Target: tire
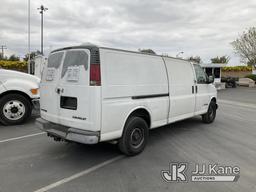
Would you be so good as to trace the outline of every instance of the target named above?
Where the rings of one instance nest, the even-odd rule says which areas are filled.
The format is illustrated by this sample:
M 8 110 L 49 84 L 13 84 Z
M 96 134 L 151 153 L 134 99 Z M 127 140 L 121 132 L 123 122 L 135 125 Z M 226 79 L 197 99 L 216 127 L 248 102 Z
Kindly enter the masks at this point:
M 217 110 L 216 103 L 213 101 L 211 101 L 209 105 L 208 110 L 206 114 L 202 115 L 202 120 L 203 122 L 208 124 L 213 122 L 215 120 L 216 114 L 216 108 Z
M 148 140 L 149 129 L 147 124 L 144 119 L 143 119 L 139 117 L 130 117 L 127 121 L 124 128 L 123 134 L 118 143 L 119 148 L 121 152 L 128 156 L 132 156 L 136 155 L 140 153 L 144 150 Z
M 0 98 L 0 122 L 5 125 L 15 125 L 24 123 L 31 115 L 32 110 L 32 106 L 30 101 L 25 97 L 23 95 L 17 94 L 7 94 L 9 95 L 4 95 L 4 96 Z

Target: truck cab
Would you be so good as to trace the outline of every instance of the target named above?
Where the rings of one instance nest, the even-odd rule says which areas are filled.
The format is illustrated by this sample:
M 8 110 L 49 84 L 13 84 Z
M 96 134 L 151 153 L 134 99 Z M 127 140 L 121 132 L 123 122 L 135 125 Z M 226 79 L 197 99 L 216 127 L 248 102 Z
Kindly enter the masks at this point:
M 0 122 L 5 125 L 14 125 L 24 123 L 31 115 L 32 110 L 34 106 L 38 106 L 39 102 L 39 87 L 40 79 L 34 76 L 24 73 L 15 71 L 0 69 Z

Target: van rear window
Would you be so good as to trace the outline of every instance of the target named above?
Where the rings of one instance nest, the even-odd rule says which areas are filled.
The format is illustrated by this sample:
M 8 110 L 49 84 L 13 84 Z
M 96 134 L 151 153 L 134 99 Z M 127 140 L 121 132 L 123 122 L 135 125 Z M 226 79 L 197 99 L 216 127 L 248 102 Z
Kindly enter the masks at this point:
M 49 56 L 48 63 L 48 68 L 53 68 L 58 69 L 61 63 L 62 58 L 64 53 L 62 52 L 58 52 L 60 53 L 55 53 Z
M 88 68 L 88 54 L 84 51 L 68 51 L 66 54 L 63 66 L 62 73 L 61 77 L 63 78 L 69 67 L 74 66 L 80 66 L 80 65 L 84 66 L 85 70 L 89 69 Z

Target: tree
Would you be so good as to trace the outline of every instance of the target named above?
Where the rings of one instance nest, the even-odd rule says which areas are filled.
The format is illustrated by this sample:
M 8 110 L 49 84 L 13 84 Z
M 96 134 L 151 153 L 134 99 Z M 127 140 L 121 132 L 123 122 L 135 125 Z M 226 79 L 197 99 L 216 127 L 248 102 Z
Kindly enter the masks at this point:
M 34 52 L 31 52 L 30 54 L 30 58 L 31 60 L 35 58 L 35 56 L 40 55 L 40 51 L 38 50 Z M 27 61 L 28 61 L 28 58 L 29 54 L 26 54 L 24 60 Z
M 11 61 L 19 61 L 20 60 L 19 57 L 13 54 L 13 55 L 10 56 L 8 60 Z
M 200 57 L 201 56 L 191 56 L 187 59 L 190 61 L 197 63 L 201 63 L 202 61 Z
M 236 40 L 231 43 L 234 49 L 235 53 L 236 53 L 249 65 L 256 67 L 256 29 L 255 27 L 251 27 L 248 31 L 244 31 L 242 35 L 239 36 Z
M 156 53 L 151 49 L 139 49 L 139 52 L 145 53 L 152 54 L 156 55 Z
M 218 57 L 219 56 L 212 58 L 211 57 L 211 62 L 214 63 L 228 63 L 230 59 L 230 57 L 228 56 L 224 56 Z

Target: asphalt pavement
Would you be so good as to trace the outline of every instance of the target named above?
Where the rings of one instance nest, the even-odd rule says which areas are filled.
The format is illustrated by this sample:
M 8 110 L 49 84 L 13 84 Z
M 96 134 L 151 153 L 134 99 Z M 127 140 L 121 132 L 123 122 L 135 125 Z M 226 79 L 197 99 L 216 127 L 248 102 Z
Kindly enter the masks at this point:
M 226 101 L 235 101 L 231 104 L 220 102 L 215 122 L 211 124 L 203 124 L 199 116 L 156 129 L 151 131 L 148 146 L 142 154 L 134 157 L 124 157 L 118 150 L 115 144 L 103 143 L 91 146 L 72 143 L 56 142 L 38 130 L 34 122 L 36 116 L 24 125 L 7 127 L 0 125 L 0 192 L 41 192 L 45 191 L 56 192 L 112 191 L 129 191 L 133 192 L 140 191 L 193 191 L 197 192 L 204 191 L 256 191 L 256 125 L 256 108 L 245 105 L 236 104 L 236 102 L 250 104 L 255 104 L 256 89 L 244 88 L 223 90 L 219 92 L 219 99 Z M 190 167 L 197 163 L 237 166 L 240 168 L 240 177 L 237 182 L 190 182 L 165 182 L 161 176 L 161 170 L 169 170 L 169 163 L 181 163 L 186 162 Z M 188 179 L 191 174 L 187 173 Z
M 226 100 L 231 100 L 233 101 L 247 103 L 252 104 L 256 104 L 256 97 L 255 99 L 256 93 L 256 87 L 252 88 L 244 87 L 239 86 L 241 87 L 233 88 L 231 88 L 220 90 L 219 93 L 220 98 Z

